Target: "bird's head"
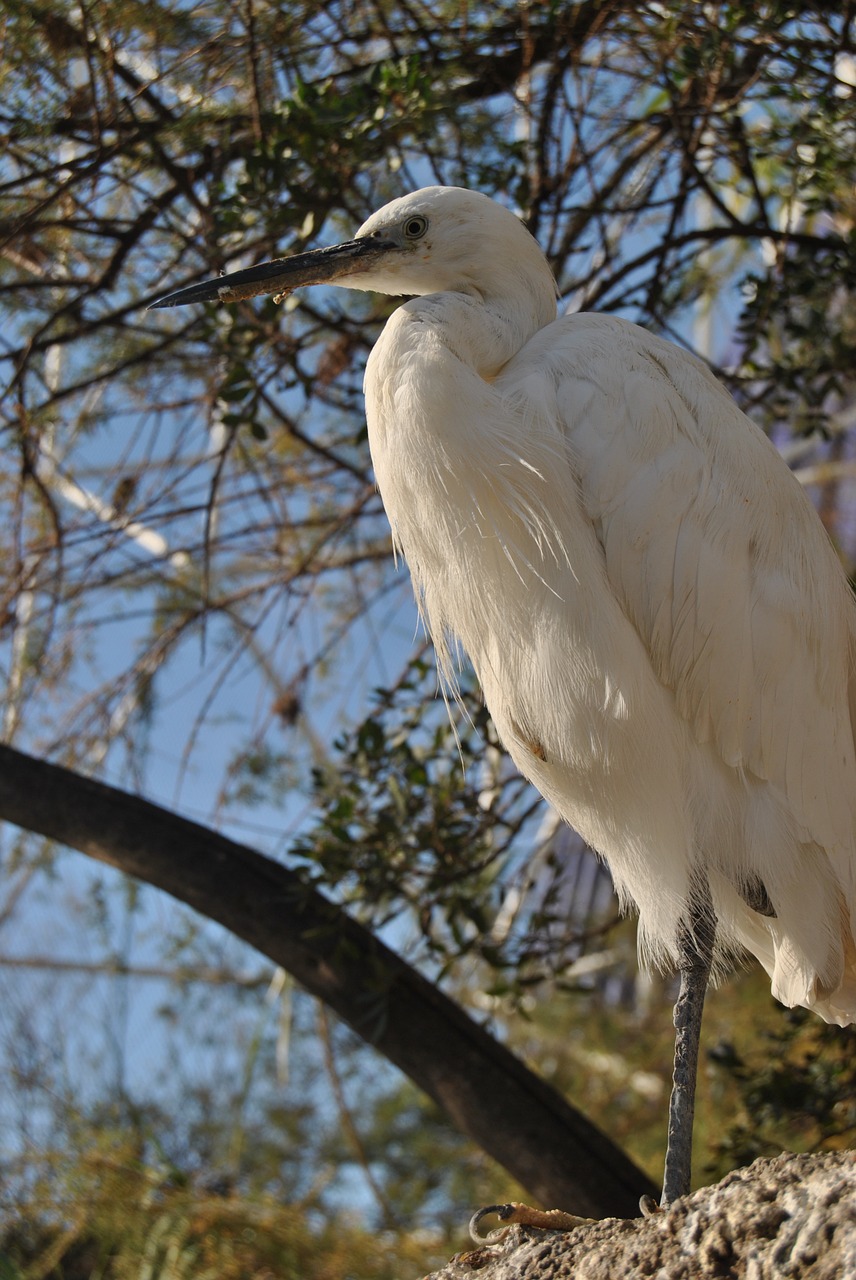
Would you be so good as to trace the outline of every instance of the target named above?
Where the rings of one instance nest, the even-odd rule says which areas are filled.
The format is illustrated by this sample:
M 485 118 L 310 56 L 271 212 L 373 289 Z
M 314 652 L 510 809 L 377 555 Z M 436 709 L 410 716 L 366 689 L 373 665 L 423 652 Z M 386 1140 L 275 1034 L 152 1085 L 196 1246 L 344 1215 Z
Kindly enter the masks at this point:
M 519 220 L 508 210 L 482 194 L 461 188 L 432 186 L 396 199 L 370 216 L 351 241 L 262 264 L 171 293 L 151 304 L 156 308 L 210 300 L 229 302 L 263 294 L 285 295 L 302 286 L 323 283 L 399 296 L 415 296 L 454 291 L 490 296 L 536 286 L 554 301 L 555 285 L 543 253 Z

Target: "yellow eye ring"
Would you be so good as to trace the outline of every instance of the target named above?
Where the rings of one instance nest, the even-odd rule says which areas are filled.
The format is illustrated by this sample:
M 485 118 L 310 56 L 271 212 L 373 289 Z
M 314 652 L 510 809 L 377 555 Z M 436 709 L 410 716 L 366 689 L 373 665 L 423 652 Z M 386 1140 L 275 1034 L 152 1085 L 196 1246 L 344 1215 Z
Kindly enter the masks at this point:
M 424 217 L 420 215 L 412 215 L 406 219 L 402 227 L 403 234 L 408 239 L 417 239 L 424 235 L 428 226 L 428 220 Z

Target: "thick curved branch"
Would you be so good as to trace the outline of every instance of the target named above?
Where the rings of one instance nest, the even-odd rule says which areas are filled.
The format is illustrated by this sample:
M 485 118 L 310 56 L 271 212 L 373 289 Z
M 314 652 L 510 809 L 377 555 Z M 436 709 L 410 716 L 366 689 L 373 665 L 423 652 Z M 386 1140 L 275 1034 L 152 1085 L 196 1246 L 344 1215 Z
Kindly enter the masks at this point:
M 458 1126 L 542 1202 L 563 1205 L 584 1216 L 633 1215 L 641 1193 L 657 1194 L 647 1177 L 607 1138 L 442 993 L 358 923 L 281 864 L 143 799 L 0 745 L 0 818 L 59 842 L 163 890 L 229 929 L 290 973 L 432 1097 Z

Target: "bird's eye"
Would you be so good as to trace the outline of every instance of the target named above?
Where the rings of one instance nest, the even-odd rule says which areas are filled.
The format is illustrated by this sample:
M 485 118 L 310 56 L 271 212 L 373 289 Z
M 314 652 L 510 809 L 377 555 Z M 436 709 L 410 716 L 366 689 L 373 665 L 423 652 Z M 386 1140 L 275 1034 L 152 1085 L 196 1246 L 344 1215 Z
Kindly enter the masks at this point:
M 403 225 L 403 230 L 404 236 L 408 239 L 417 239 L 424 235 L 428 227 L 428 220 L 424 217 L 420 215 L 414 215 L 407 218 Z

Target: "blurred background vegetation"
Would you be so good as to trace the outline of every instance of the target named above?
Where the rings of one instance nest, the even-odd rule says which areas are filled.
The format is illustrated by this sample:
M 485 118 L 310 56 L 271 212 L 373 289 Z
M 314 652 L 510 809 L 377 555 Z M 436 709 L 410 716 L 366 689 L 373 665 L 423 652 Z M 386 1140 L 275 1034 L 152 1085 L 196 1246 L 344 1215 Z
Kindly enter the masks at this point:
M 7 1 L 0 19 L 0 299 L 0 429 L 2 739 L 148 796 L 284 860 L 338 899 L 493 1029 L 656 1176 L 660 1176 L 672 1038 L 668 982 L 637 976 L 633 922 L 619 922 L 607 875 L 510 770 L 472 686 L 451 725 L 372 483 L 360 392 L 363 363 L 392 302 L 322 289 L 286 301 L 146 314 L 145 305 L 170 287 L 348 235 L 384 200 L 431 182 L 477 187 L 519 211 L 551 259 L 566 307 L 621 313 L 699 352 L 775 440 L 810 491 L 851 575 L 855 561 L 856 59 L 852 5 L 415 0 Z M 15 829 L 3 831 L 0 897 L 0 1277 L 358 1277 L 418 1274 L 466 1243 L 462 1226 L 474 1205 L 522 1194 L 401 1077 L 259 956 L 148 889 Z M 709 999 L 694 1172 L 699 1182 L 770 1151 L 848 1145 L 854 1138 L 854 1035 L 773 1005 L 766 980 L 752 970 Z

